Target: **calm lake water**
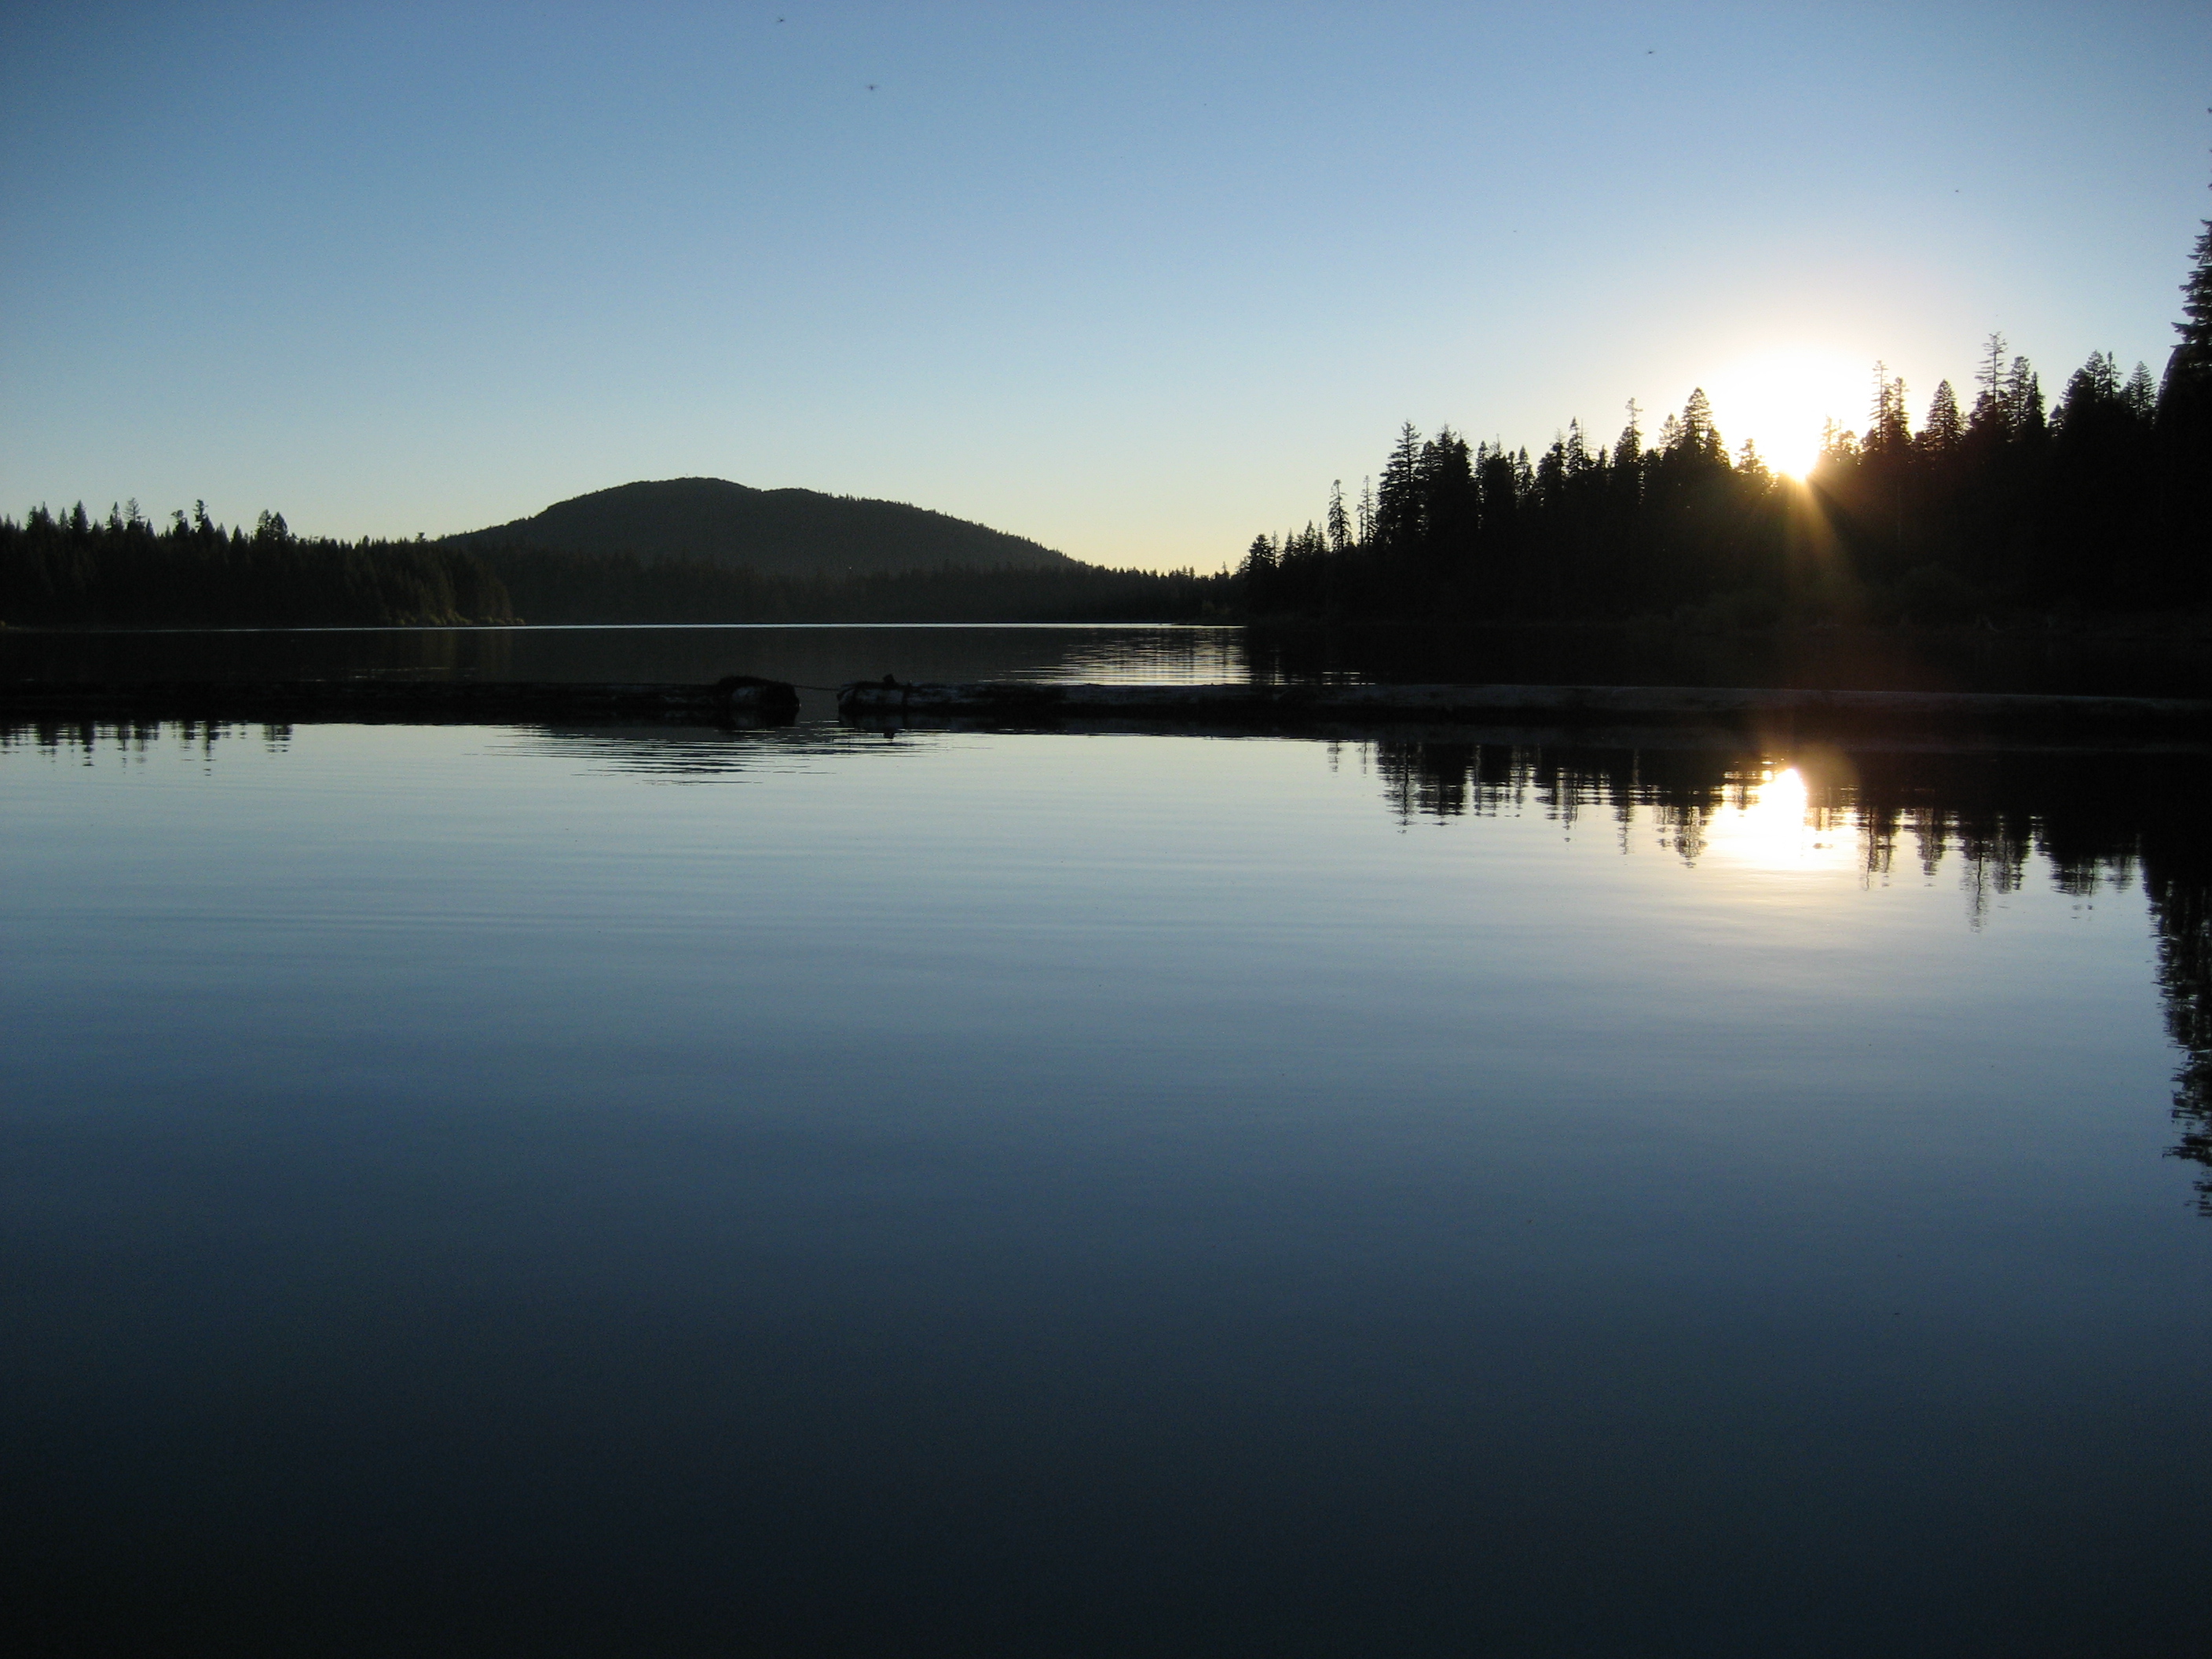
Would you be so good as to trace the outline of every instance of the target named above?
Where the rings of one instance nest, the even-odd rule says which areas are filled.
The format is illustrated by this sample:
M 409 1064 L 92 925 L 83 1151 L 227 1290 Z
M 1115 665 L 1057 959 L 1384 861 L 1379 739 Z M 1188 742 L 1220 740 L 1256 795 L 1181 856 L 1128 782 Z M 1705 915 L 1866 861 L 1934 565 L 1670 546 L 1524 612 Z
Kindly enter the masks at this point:
M 275 678 L 347 674 L 415 678 L 709 681 L 736 672 L 825 686 L 889 672 L 909 682 L 1042 678 L 1205 682 L 1240 680 L 1742 685 L 2200 696 L 2212 680 L 2212 640 L 2181 635 L 2126 639 L 2065 632 L 1810 629 L 1791 632 L 1716 633 L 1666 625 L 1534 625 L 1435 630 L 1401 627 L 1261 630 L 1230 626 L 1035 625 L 975 627 L 886 624 L 873 626 L 682 626 L 185 630 L 121 632 L 0 629 L 0 679 Z
M 373 726 L 14 732 L 0 749 L 1 1476 L 9 1615 L 34 1650 L 404 1654 L 2199 1656 L 2212 1520 L 2212 1226 L 2180 1142 L 2212 1127 L 2212 846 L 2203 756 L 1549 751 L 1401 742 L 855 732 L 811 717 L 783 731 Z M 948 634 L 939 659 L 1085 678 L 1230 678 L 1242 635 Z M 651 678 L 806 661 L 809 678 L 957 677 L 866 636 L 823 635 Z

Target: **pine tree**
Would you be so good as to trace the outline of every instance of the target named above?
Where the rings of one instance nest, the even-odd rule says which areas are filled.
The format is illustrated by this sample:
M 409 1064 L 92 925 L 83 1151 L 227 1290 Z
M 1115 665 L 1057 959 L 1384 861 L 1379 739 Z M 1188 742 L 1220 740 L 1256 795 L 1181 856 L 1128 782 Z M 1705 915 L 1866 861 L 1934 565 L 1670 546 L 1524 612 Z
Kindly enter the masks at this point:
M 2184 319 L 2173 325 L 2180 337 L 2169 359 L 2166 374 L 2166 393 L 2170 398 L 2185 390 L 2195 398 L 2205 398 L 2207 385 L 2212 385 L 2212 220 L 2207 220 L 2195 246 L 2190 275 L 2182 285 Z
M 1933 456 L 1946 455 L 1957 448 L 1964 434 L 1964 424 L 1950 381 L 1939 382 L 1917 443 L 1923 453 Z
M 1825 421 L 1818 466 L 1824 467 L 1854 465 L 1859 457 L 1859 445 L 1856 434 L 1847 426 L 1831 418 Z
M 1566 470 L 1570 477 L 1578 477 L 1592 469 L 1596 459 L 1590 452 L 1588 439 L 1577 419 L 1571 419 L 1565 437 Z
M 1628 421 L 1617 441 L 1614 451 L 1614 463 L 1616 466 L 1630 466 L 1640 460 L 1642 454 L 1640 423 L 1641 410 L 1637 399 L 1630 398 L 1626 404 Z
M 1402 423 L 1401 434 L 1386 465 L 1377 493 L 1374 530 L 1376 541 L 1386 547 L 1407 547 L 1418 541 L 1421 530 L 1418 478 L 1422 444 L 1420 432 L 1409 422 Z
M 2212 220 L 2207 220 L 2195 245 L 2190 271 L 2183 284 L 2183 320 L 2174 325 L 2179 337 L 2167 364 L 2157 411 L 2159 444 L 2165 475 L 2163 512 L 2170 540 L 2166 583 L 2170 592 L 2203 602 L 2212 596 Z
M 1714 422 L 1708 397 L 1700 387 L 1692 389 L 1680 421 L 1676 445 L 1700 460 L 1725 459 L 1725 449 Z
M 1569 469 L 1565 434 L 1557 434 L 1552 445 L 1538 460 L 1536 469 L 1537 492 L 1540 501 L 1547 508 L 1554 508 L 1564 501 Z
M 2014 356 L 2005 377 L 2002 396 L 2008 427 L 2015 437 L 2026 439 L 2040 438 L 2045 430 L 2045 401 L 2039 387 L 2039 380 L 2025 356 Z
M 2184 446 L 2200 452 L 2197 465 L 2203 465 L 2201 451 L 2212 442 L 2212 220 L 2205 220 L 2194 247 L 2190 271 L 2182 285 L 2183 319 L 2173 325 L 2180 337 L 2168 359 L 2160 399 L 2159 421 L 2176 434 L 2190 434 L 2195 441 Z
M 2130 413 L 2137 421 L 2147 424 L 2154 418 L 2158 397 L 2157 384 L 2145 363 L 2139 361 L 2122 392 L 2122 398 Z
M 1328 541 L 1331 552 L 1343 553 L 1351 540 L 1351 529 L 1343 495 L 1340 479 L 1332 481 L 1326 520 Z
M 1864 439 L 1865 453 L 1875 456 L 1897 456 L 1907 453 L 1911 441 L 1906 404 L 1907 389 L 1902 379 L 1888 376 L 1886 362 L 1877 362 L 1875 366 L 1875 397 L 1871 410 L 1871 423 Z
M 2110 353 L 2093 352 L 2083 366 L 2070 377 L 2053 416 L 2054 425 L 2063 432 L 2100 428 L 2123 408 L 2122 388 L 2114 359 Z
M 1969 422 L 1970 428 L 1978 431 L 1994 426 L 2000 428 L 2008 426 L 2005 398 L 2005 355 L 2008 344 L 2001 333 L 1992 332 L 1984 343 L 1982 364 L 1975 377 L 1979 388 Z

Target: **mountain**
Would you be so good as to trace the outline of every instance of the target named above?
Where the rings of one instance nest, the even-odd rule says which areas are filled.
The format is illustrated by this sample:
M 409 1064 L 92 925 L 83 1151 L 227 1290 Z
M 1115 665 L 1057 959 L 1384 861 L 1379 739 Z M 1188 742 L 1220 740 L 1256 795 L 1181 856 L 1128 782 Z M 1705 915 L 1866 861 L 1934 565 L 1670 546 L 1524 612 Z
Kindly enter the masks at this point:
M 682 557 L 781 575 L 837 576 L 936 568 L 1064 568 L 1076 562 L 1036 542 L 904 503 L 827 495 L 800 489 L 760 489 L 720 479 L 684 478 L 629 483 L 561 501 L 529 518 L 444 538 L 452 544 L 478 549 L 528 547 L 596 554 L 628 553 L 651 559 Z

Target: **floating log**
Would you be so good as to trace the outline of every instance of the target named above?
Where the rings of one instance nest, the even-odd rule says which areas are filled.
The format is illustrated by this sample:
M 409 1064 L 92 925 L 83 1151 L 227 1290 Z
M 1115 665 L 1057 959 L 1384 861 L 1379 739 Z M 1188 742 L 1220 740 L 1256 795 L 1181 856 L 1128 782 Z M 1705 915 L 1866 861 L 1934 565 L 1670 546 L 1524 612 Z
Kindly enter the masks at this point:
M 1796 734 L 1979 730 L 2054 737 L 2155 730 L 2197 738 L 2212 734 L 2212 702 L 2168 698 L 1741 688 L 1538 685 L 1102 684 L 1020 682 L 908 685 L 886 681 L 848 684 L 837 694 L 841 715 L 857 723 L 1046 728 L 1108 721 L 1163 730 L 1192 723 L 1216 729 L 1305 731 L 1328 726 L 1412 723 L 1431 727 L 1625 727 L 1695 722 L 1733 731 Z
M 275 681 L 0 683 L 0 716 L 29 719 L 137 719 L 294 723 L 370 721 L 489 723 L 555 720 L 565 722 L 653 721 L 782 725 L 796 717 L 798 692 L 787 683 L 747 676 L 731 676 L 712 684 L 525 682 L 359 678 Z

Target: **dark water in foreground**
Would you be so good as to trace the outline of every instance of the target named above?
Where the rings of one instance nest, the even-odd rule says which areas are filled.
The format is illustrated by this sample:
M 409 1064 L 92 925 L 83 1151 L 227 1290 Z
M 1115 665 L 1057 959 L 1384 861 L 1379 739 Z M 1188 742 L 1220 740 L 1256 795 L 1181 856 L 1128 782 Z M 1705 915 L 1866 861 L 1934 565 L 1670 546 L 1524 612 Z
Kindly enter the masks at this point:
M 1391 742 L 852 732 L 816 722 L 773 732 L 343 726 L 15 735 L 0 752 L 0 1294 L 5 1609 L 25 1650 L 587 1654 L 2197 1655 L 2205 1650 L 2201 1571 L 2212 1538 L 2212 1231 L 2179 1143 L 2212 1067 L 2212 875 L 2203 757 L 1548 752 Z

